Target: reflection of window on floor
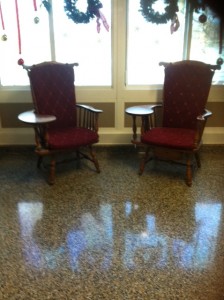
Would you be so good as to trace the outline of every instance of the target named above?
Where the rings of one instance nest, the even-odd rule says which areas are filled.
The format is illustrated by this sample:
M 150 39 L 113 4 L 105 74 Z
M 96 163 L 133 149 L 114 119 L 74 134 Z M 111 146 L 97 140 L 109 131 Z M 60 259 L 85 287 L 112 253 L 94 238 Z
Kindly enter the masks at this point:
M 179 236 L 172 237 L 172 232 L 164 230 L 162 224 L 158 227 L 157 225 L 158 221 L 156 216 L 152 214 L 144 215 L 140 207 L 136 204 L 127 201 L 124 208 L 124 223 L 122 228 L 117 228 L 119 235 L 115 236 L 116 224 L 112 212 L 112 206 L 108 204 L 101 205 L 98 212 L 94 215 L 90 213 L 86 212 L 80 215 L 79 226 L 69 228 L 64 232 L 59 228 L 60 232 L 63 232 L 63 238 L 55 233 L 56 229 L 54 227 L 53 242 L 50 237 L 51 233 L 47 229 L 45 225 L 49 226 L 49 215 L 46 224 L 43 216 L 44 208 L 42 203 L 38 202 L 22 202 L 18 204 L 18 211 L 21 233 L 21 237 L 23 244 L 23 253 L 28 264 L 40 269 L 52 269 L 60 267 L 69 260 L 70 268 L 74 271 L 81 271 L 89 266 L 96 265 L 103 270 L 109 270 L 113 265 L 114 260 L 119 261 L 126 269 L 159 268 L 166 267 L 170 261 L 174 262 L 176 267 L 200 269 L 205 267 L 212 262 L 215 251 L 222 210 L 222 205 L 218 203 L 196 203 L 195 210 L 195 229 L 188 241 Z M 37 237 L 38 223 L 42 229 Z M 114 246 L 115 242 L 118 251 L 115 252 Z M 50 226 L 60 227 L 57 223 Z
M 44 208 L 43 204 L 39 202 L 29 203 L 31 202 L 20 202 L 18 205 L 18 213 L 21 233 L 21 237 L 23 244 L 23 253 L 25 257 L 25 261 L 29 264 L 39 269 L 53 269 L 61 267 L 65 261 L 70 261 L 70 268 L 74 271 L 82 271 L 82 260 L 87 264 L 96 264 L 103 269 L 108 269 L 111 267 L 113 255 L 113 234 L 112 211 L 112 207 L 106 204 L 100 206 L 97 216 L 93 216 L 90 212 L 83 213 L 80 217 L 80 226 L 76 228 L 71 227 L 62 237 L 57 234 L 57 229 L 63 233 L 63 231 L 55 218 L 55 224 L 50 221 L 50 218 L 56 216 L 47 215 L 43 216 Z M 55 226 L 52 230 L 48 226 Z M 41 230 L 37 231 L 39 227 Z
M 85 213 L 81 215 L 80 222 L 80 227 L 75 229 L 70 230 L 67 235 L 67 244 L 69 255 L 70 265 L 73 271 L 82 271 L 86 267 L 95 265 L 103 270 L 107 270 L 112 267 L 113 251 L 113 232 L 112 213 L 112 209 L 111 205 L 105 205 L 100 206 L 99 212 L 96 217 L 89 213 Z
M 213 260 L 221 217 L 222 204 L 214 204 L 196 203 L 195 210 L 195 229 L 192 233 L 192 237 L 187 241 L 178 236 L 174 237 L 171 237 L 171 232 L 164 233 L 162 224 L 158 229 L 156 225 L 156 216 L 149 214 L 144 217 L 141 212 L 138 219 L 138 213 L 139 207 L 127 201 L 125 207 L 126 220 L 127 219 L 131 218 L 131 223 L 134 229 L 128 229 L 125 234 L 125 250 L 123 254 L 123 261 L 126 268 L 131 269 L 146 268 L 144 267 L 160 268 L 164 267 L 168 264 L 171 257 L 177 267 L 184 268 L 193 268 L 197 269 L 204 268 Z M 139 220 L 141 220 L 142 227 L 133 226 L 134 219 L 138 225 Z
M 34 230 L 37 222 L 42 219 L 43 213 L 43 204 L 39 202 L 33 202 L 35 203 L 27 202 L 20 202 L 18 205 L 18 214 L 20 225 L 21 234 L 21 238 L 23 243 L 23 253 L 25 257 L 27 263 L 34 266 L 34 267 L 39 268 L 41 267 L 43 262 L 41 258 L 42 254 L 41 251 L 35 241 L 33 237 Z

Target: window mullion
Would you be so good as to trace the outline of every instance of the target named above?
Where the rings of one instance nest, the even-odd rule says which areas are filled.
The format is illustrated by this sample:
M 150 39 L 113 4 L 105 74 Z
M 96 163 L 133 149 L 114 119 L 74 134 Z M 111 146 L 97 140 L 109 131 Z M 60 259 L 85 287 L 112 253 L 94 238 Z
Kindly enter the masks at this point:
M 50 37 L 51 53 L 51 58 L 53 61 L 56 60 L 55 42 L 54 23 L 54 16 L 53 12 L 54 9 L 52 4 L 52 0 L 50 0 L 51 9 L 49 13 L 49 25 L 50 31 L 50 35 L 49 39 Z
M 183 49 L 183 59 L 189 59 L 190 57 L 191 42 L 192 34 L 192 27 L 193 11 L 190 3 L 188 2 L 190 1 L 186 1 L 186 12 L 185 17 L 186 15 L 185 30 L 184 38 Z

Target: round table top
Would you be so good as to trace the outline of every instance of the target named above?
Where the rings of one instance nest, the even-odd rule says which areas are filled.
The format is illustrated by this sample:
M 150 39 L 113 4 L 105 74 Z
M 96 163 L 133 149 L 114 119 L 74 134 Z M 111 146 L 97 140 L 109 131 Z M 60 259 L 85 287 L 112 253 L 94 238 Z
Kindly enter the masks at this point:
M 56 117 L 52 115 L 40 115 L 36 114 L 32 111 L 27 111 L 18 115 L 18 119 L 23 122 L 26 123 L 30 124 L 34 124 L 47 123 L 52 122 L 56 120 Z
M 126 108 L 125 112 L 128 114 L 133 115 L 140 116 L 149 115 L 153 113 L 153 110 L 151 105 L 141 105 L 139 106 L 134 106 Z

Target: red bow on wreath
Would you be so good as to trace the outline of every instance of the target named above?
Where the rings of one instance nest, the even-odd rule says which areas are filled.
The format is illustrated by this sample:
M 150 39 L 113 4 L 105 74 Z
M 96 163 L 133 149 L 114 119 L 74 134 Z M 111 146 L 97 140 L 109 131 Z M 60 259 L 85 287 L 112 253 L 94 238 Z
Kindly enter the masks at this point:
M 99 8 L 95 8 L 94 6 L 88 6 L 88 8 L 89 12 L 94 14 L 96 16 L 97 20 L 96 19 L 97 25 L 97 31 L 99 34 L 101 25 L 100 20 L 101 20 L 106 30 L 109 31 L 109 26 L 105 17 L 102 12 L 101 12 Z

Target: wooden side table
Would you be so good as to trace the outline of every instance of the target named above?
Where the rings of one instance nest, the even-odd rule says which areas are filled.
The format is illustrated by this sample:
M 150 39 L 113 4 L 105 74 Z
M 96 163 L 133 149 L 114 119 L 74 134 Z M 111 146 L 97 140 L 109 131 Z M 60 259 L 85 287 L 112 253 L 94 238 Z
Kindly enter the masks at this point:
M 153 107 L 152 105 L 142 105 L 140 106 L 134 106 L 130 107 L 125 110 L 125 113 L 131 116 L 132 116 L 132 124 L 133 136 L 132 143 L 134 144 L 138 144 L 142 143 L 137 139 L 137 129 L 136 118 L 139 117 L 141 118 L 141 134 L 145 131 L 150 129 L 152 125 L 152 121 Z
M 27 111 L 19 114 L 18 117 L 19 120 L 25 123 L 30 125 L 34 128 L 36 141 L 36 145 L 38 145 L 39 144 L 37 136 L 40 140 L 41 139 L 43 144 L 45 143 L 46 133 L 46 128 L 47 124 L 48 124 L 55 121 L 56 119 L 56 117 L 52 115 L 44 115 L 36 114 L 33 109 L 32 111 Z
M 27 111 L 19 114 L 18 117 L 19 120 L 25 123 L 33 125 L 42 124 L 46 124 L 52 122 L 56 120 L 56 117 L 52 115 L 41 115 L 34 113 L 34 112 L 32 109 L 31 111 Z

